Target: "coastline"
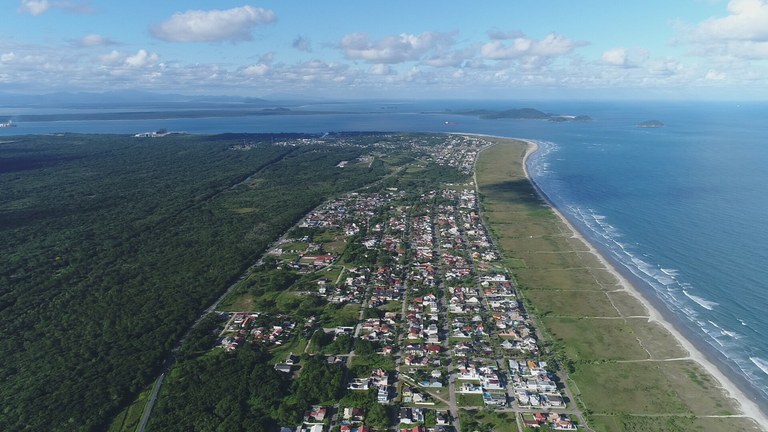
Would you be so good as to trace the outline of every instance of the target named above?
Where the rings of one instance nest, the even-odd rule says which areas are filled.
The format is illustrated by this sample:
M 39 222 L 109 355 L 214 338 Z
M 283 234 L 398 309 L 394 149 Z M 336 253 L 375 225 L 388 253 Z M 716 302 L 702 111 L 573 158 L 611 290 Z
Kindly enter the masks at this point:
M 573 237 L 581 241 L 606 269 L 610 273 L 616 278 L 625 291 L 633 297 L 645 307 L 649 316 L 649 321 L 658 323 L 672 335 L 680 346 L 688 352 L 689 358 L 697 363 L 708 373 L 717 380 L 720 386 L 737 405 L 743 416 L 752 420 L 763 430 L 767 431 L 768 417 L 763 412 L 758 404 L 748 397 L 747 393 L 738 386 L 733 379 L 729 378 L 710 358 L 668 320 L 654 304 L 626 277 L 577 229 L 551 201 L 548 197 L 539 187 L 530 175 L 527 165 L 528 158 L 538 150 L 539 146 L 537 142 L 529 139 L 513 138 L 528 144 L 522 162 L 525 176 L 541 198 L 564 225 L 570 230 Z

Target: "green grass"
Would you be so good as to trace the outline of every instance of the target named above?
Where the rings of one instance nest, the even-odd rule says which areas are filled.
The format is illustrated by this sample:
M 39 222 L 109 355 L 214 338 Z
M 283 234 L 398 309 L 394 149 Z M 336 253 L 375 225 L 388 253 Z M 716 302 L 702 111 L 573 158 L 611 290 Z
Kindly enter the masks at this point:
M 497 412 L 486 410 L 481 410 L 471 409 L 473 410 L 460 409 L 459 414 L 462 430 L 472 431 L 477 430 L 481 432 L 518 432 L 515 413 L 507 412 Z
M 634 332 L 623 320 L 607 320 L 587 318 L 583 319 L 548 317 L 543 317 L 541 321 L 549 334 L 564 343 L 566 354 L 575 361 L 622 360 L 637 360 L 649 358 L 648 354 L 640 345 Z
M 474 394 L 457 394 L 457 405 L 464 407 L 483 407 L 484 403 L 482 395 Z
M 576 372 L 570 375 L 581 392 L 580 399 L 596 414 L 680 414 L 691 415 L 695 413 L 681 400 L 681 389 L 671 382 L 661 368 L 660 364 L 655 362 L 644 362 L 642 363 L 610 363 L 577 365 Z
M 757 432 L 761 429 L 751 420 L 735 418 L 699 418 L 692 416 L 667 416 L 657 417 L 622 415 L 610 415 L 606 416 L 594 416 L 590 426 L 597 432 L 675 432 L 694 431 L 721 432 L 748 431 Z
M 154 381 L 150 386 L 150 387 L 141 392 L 135 401 L 120 413 L 115 419 L 108 429 L 109 432 L 133 432 L 137 427 L 143 413 L 144 408 L 151 392 L 151 389 L 154 384 Z
M 565 291 L 537 290 L 531 290 L 526 293 L 526 298 L 539 306 L 538 312 L 543 315 L 565 316 L 572 317 L 582 317 L 586 316 L 597 317 L 619 317 L 618 312 L 604 292 L 600 291 L 575 291 L 571 290 Z

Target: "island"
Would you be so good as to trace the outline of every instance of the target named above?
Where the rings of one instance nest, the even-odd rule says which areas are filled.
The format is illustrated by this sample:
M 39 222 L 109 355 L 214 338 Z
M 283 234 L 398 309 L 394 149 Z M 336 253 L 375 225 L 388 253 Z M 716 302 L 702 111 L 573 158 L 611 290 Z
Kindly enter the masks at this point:
M 658 120 L 648 120 L 642 122 L 638 124 L 638 127 L 643 128 L 659 128 L 664 127 L 664 123 Z
M 459 111 L 446 111 L 454 114 L 472 116 L 476 116 L 483 119 L 515 119 L 538 120 L 543 120 L 555 122 L 588 121 L 593 119 L 587 115 L 571 115 L 547 113 L 533 108 L 515 108 L 504 110 L 492 110 L 482 109 Z

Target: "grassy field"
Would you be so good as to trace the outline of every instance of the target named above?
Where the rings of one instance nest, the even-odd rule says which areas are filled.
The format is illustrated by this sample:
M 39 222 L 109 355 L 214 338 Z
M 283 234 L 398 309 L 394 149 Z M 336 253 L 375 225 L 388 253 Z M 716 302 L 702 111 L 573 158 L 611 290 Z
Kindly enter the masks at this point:
M 153 383 L 150 387 L 140 393 L 136 400 L 116 417 L 114 421 L 108 429 L 109 432 L 133 432 L 137 427 L 142 415 L 145 406 L 151 392 L 151 387 L 155 384 Z
M 571 390 L 586 414 L 587 423 L 596 431 L 748 431 L 759 430 L 751 420 L 729 416 L 737 412 L 733 401 L 728 399 L 718 383 L 696 363 L 686 359 L 687 354 L 668 331 L 655 322 L 649 321 L 646 308 L 621 287 L 616 279 L 589 250 L 581 240 L 574 238 L 569 230 L 539 197 L 525 175 L 521 164 L 528 144 L 518 141 L 498 139 L 498 144 L 482 152 L 476 167 L 483 216 L 519 285 L 526 303 L 544 334 L 559 343 L 574 369 L 567 378 Z

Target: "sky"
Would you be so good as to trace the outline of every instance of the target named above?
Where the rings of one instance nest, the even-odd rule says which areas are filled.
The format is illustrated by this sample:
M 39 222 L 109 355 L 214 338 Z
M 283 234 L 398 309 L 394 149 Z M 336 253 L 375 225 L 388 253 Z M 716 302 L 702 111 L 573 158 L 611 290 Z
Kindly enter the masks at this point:
M 574 99 L 768 100 L 768 0 L 658 0 L 632 1 L 600 0 L 407 0 L 286 0 L 282 1 L 178 0 L 0 0 L 0 92 L 33 94 L 130 90 L 197 95 L 284 96 L 355 99 L 374 98 L 407 99 Z

